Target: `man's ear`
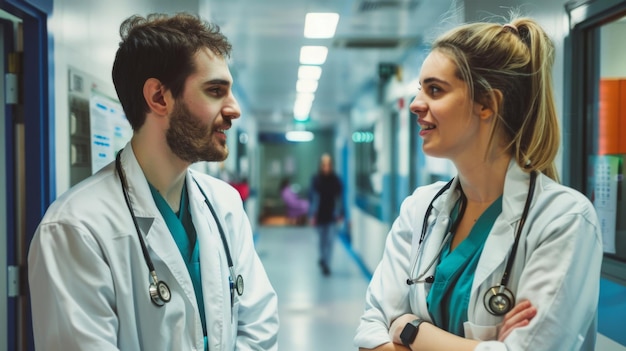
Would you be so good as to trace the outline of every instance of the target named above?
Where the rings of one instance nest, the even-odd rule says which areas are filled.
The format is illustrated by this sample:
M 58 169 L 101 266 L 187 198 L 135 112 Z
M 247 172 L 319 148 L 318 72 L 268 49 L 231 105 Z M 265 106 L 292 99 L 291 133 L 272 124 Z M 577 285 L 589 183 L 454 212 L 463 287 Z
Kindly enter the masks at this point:
M 150 110 L 157 114 L 162 115 L 166 115 L 168 112 L 168 103 L 166 97 L 166 88 L 158 79 L 154 78 L 150 78 L 145 81 L 143 88 L 143 95 L 146 102 Z

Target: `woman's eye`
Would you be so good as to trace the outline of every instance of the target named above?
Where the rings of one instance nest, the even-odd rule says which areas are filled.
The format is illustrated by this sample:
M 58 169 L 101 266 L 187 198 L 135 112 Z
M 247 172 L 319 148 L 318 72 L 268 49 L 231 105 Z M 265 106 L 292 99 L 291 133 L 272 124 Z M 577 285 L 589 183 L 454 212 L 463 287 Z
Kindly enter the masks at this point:
M 434 94 L 433 95 L 438 93 L 442 91 L 441 90 L 439 87 L 435 86 L 430 86 L 428 89 L 430 94 Z

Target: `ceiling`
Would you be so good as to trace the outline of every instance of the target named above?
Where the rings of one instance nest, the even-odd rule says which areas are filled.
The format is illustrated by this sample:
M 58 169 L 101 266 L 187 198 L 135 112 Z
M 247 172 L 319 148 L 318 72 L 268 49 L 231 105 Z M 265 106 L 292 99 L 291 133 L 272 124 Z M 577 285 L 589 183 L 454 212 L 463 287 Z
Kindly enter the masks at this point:
M 339 118 L 348 118 L 349 108 L 362 89 L 378 80 L 378 63 L 383 62 L 398 62 L 409 46 L 421 42 L 424 33 L 435 27 L 452 6 L 454 0 L 215 0 L 200 0 L 201 16 L 217 23 L 233 45 L 231 70 L 235 80 L 236 92 L 244 108 L 244 117 L 256 119 L 259 131 L 275 131 L 284 130 L 294 123 L 293 114 L 300 47 L 304 45 L 326 45 L 329 50 L 312 107 L 307 129 L 331 128 Z M 341 14 L 334 39 L 305 39 L 303 33 L 306 12 L 335 12 Z
M 306 128 L 310 130 L 334 127 L 339 119 L 349 118 L 349 111 L 357 96 L 366 88 L 372 89 L 378 81 L 378 63 L 399 63 L 410 46 L 419 44 L 425 37 L 430 38 L 440 26 L 443 18 L 451 18 L 450 12 L 460 0 L 176 0 L 132 0 L 88 1 L 56 0 L 54 12 L 49 24 L 58 46 L 68 48 L 67 60 L 72 64 L 74 47 L 89 53 L 89 65 L 93 70 L 109 72 L 119 41 L 119 24 L 132 13 L 143 15 L 152 12 L 174 13 L 183 11 L 199 13 L 201 17 L 218 24 L 232 43 L 231 70 L 235 80 L 235 92 L 243 108 L 242 120 L 249 118 L 256 120 L 259 131 L 284 131 L 293 127 L 293 115 L 300 48 L 304 45 L 326 45 L 329 49 Z M 341 16 L 333 39 L 307 39 L 303 36 L 305 15 L 309 12 L 336 12 Z

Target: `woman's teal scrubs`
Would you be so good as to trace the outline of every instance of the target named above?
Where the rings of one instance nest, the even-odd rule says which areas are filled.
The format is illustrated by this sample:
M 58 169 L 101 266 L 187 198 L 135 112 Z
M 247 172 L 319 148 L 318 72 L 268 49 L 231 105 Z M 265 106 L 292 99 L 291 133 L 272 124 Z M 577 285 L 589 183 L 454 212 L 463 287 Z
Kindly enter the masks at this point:
M 435 325 L 459 336 L 464 337 L 463 323 L 467 321 L 467 311 L 474 274 L 487 237 L 496 219 L 502 210 L 502 197 L 500 197 L 481 215 L 474 225 L 469 234 L 454 250 L 450 252 L 450 239 L 445 245 L 441 254 L 439 263 L 436 269 L 433 283 L 427 298 L 428 308 L 431 318 Z M 452 219 L 458 216 L 458 203 L 451 215 Z

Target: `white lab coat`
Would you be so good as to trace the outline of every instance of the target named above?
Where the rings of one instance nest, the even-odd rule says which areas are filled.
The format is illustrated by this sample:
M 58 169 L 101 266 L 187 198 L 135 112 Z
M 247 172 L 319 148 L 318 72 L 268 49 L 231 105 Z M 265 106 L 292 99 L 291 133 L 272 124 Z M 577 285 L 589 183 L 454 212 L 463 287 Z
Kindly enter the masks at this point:
M 517 328 L 502 342 L 494 341 L 503 318 L 491 315 L 484 307 L 483 296 L 489 288 L 500 283 L 512 247 L 527 195 L 530 177 L 512 160 L 507 171 L 503 195 L 502 212 L 497 218 L 487 239 L 477 267 L 469 298 L 468 319 L 464 326 L 465 337 L 484 341 L 474 350 L 593 350 L 595 345 L 596 321 L 602 253 L 601 234 L 596 213 L 589 200 L 578 192 L 557 183 L 542 174 L 538 176 L 531 207 L 522 232 L 508 286 L 515 293 L 516 301 L 529 300 L 538 312 L 527 327 Z M 403 202 L 399 216 L 393 225 L 387 239 L 383 257 L 374 274 L 366 295 L 366 306 L 354 340 L 356 346 L 370 348 L 389 342 L 388 327 L 395 318 L 406 313 L 412 313 L 430 322 L 426 299 L 431 284 L 419 283 L 407 286 L 407 278 L 416 278 L 436 256 L 450 220 L 449 213 L 460 195 L 458 190 L 448 190 L 434 202 L 422 251 L 417 249 L 427 206 L 444 183 L 439 183 L 419 188 Z M 424 276 L 434 275 L 436 265 Z M 456 189 L 457 178 L 449 189 Z
M 37 350 L 203 350 L 203 332 L 192 282 L 182 257 L 151 195 L 147 181 L 132 151 L 129 143 L 122 154 L 121 161 L 129 184 L 128 189 L 131 201 L 159 279 L 167 283 L 172 291 L 171 301 L 159 308 L 151 302 L 148 290 L 150 279 L 147 267 L 130 213 L 124 201 L 121 184 L 113 163 L 65 193 L 50 206 L 37 230 L 30 247 L 28 260 L 35 343 Z M 251 228 L 239 195 L 235 189 L 218 179 L 189 170 L 186 179 L 192 216 L 199 244 L 203 294 L 207 329 L 210 350 L 276 350 L 278 325 L 277 298 L 254 248 Z M 228 264 L 216 223 L 192 177 L 198 181 L 214 207 L 225 232 L 234 263 L 235 274 L 241 274 L 245 282 L 243 296 L 237 296 L 231 312 Z

